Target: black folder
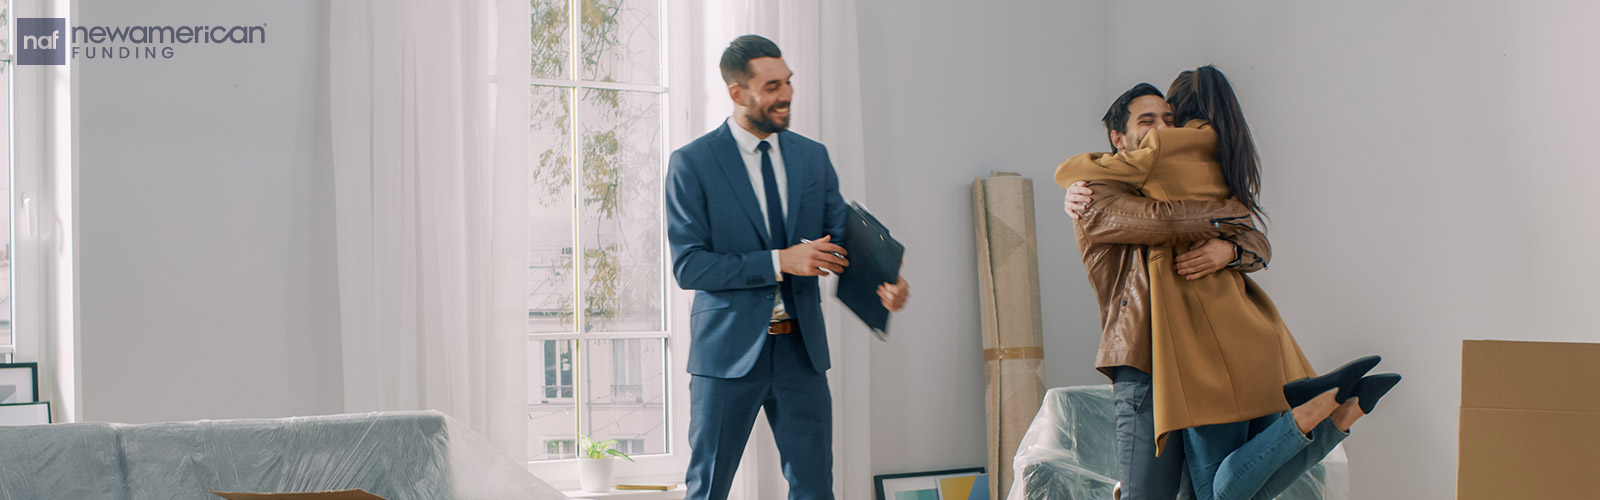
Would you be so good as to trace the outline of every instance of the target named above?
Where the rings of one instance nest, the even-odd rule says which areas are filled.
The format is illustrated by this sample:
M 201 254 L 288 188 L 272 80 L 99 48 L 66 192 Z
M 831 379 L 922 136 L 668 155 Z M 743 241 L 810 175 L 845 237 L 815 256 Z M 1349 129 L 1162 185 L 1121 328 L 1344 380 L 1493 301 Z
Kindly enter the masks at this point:
M 840 275 L 835 295 L 870 328 L 880 341 L 887 341 L 890 311 L 883 307 L 877 289 L 882 283 L 897 283 L 905 247 L 889 235 L 889 231 L 859 203 L 852 202 L 846 214 L 843 246 L 847 252 L 847 258 L 850 264 Z

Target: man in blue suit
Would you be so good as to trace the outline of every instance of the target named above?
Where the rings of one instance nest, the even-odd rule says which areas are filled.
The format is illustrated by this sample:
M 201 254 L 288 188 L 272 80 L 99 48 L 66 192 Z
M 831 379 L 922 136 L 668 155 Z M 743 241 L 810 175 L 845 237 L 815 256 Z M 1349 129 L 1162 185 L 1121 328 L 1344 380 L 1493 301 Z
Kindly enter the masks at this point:
M 777 443 L 792 499 L 832 499 L 832 442 L 831 399 L 825 374 L 830 364 L 817 277 L 849 266 L 846 250 L 835 243 L 844 233 L 845 204 L 839 192 L 837 177 L 824 145 L 787 130 L 793 90 L 790 72 L 777 45 L 765 38 L 748 34 L 733 41 L 723 54 L 719 67 L 736 110 L 724 125 L 672 153 L 665 194 L 674 274 L 681 288 L 696 290 L 691 314 L 689 467 L 687 481 L 689 500 L 725 499 L 759 409 L 764 409 Z M 890 311 L 902 308 L 909 293 L 903 276 L 898 283 L 880 285 L 879 296 Z

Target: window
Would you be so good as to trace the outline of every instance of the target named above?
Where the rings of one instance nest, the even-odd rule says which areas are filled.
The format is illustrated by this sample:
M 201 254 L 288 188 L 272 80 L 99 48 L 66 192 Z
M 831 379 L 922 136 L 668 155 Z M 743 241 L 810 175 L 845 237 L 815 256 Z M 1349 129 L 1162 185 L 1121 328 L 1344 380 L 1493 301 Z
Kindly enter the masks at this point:
M 66 18 L 70 27 L 69 0 L 18 1 L 0 0 L 0 201 L 0 278 L 0 362 L 39 362 L 40 399 L 50 398 L 52 414 L 59 422 L 76 419 L 78 403 L 72 362 L 75 349 L 71 333 L 76 331 L 73 268 L 75 262 L 72 163 L 71 67 L 66 65 L 15 66 L 12 59 L 20 48 L 14 34 L 17 18 Z M 48 333 L 42 326 L 48 322 L 54 326 Z
M 644 453 L 644 439 L 619 439 L 617 444 L 614 448 L 623 453 L 631 455 Z
M 572 458 L 576 457 L 576 445 L 574 440 L 568 439 L 559 439 L 555 440 L 549 440 L 545 441 L 546 449 L 546 454 L 553 457 L 566 458 Z
M 642 358 L 643 342 L 637 339 L 617 341 L 612 350 L 611 370 L 612 376 L 611 393 L 615 401 L 624 401 L 643 402 L 643 388 L 640 369 L 644 364 Z
M 672 453 L 669 413 L 667 273 L 662 206 L 667 137 L 663 1 L 657 0 L 531 0 L 531 108 L 527 272 L 527 327 L 530 370 L 528 409 L 530 461 L 572 458 L 578 450 L 571 447 L 580 433 L 598 440 L 618 439 L 618 449 L 631 455 L 658 455 Z
M 0 362 L 12 362 L 17 349 L 17 342 L 12 325 L 13 312 L 12 289 L 12 246 L 10 232 L 12 189 L 10 175 L 2 175 L 0 179 L 0 198 L 6 201 L 0 204 L 0 223 L 5 235 L 3 239 L 4 245 L 0 250 Z M 0 136 L 6 139 L 0 143 L 0 160 L 5 162 L 5 171 L 9 174 L 11 162 L 11 81 L 13 70 L 10 59 L 13 47 L 10 42 L 12 9 L 9 0 L 0 0 L 0 97 Z
M 543 342 L 542 350 L 543 356 L 542 364 L 544 371 L 543 384 L 542 388 L 544 393 L 543 402 L 560 399 L 570 400 L 574 397 L 572 352 L 570 342 L 548 340 Z

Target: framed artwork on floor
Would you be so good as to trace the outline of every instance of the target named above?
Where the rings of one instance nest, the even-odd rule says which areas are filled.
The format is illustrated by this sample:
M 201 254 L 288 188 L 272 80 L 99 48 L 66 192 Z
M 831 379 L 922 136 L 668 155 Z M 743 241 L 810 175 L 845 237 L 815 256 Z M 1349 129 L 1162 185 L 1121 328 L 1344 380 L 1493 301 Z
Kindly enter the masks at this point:
M 876 475 L 876 500 L 989 500 L 989 479 L 982 467 L 913 473 Z
M 49 402 L 32 402 L 34 403 L 0 404 L 0 427 L 9 426 L 44 425 L 51 423 Z
M 31 403 L 38 402 L 37 379 L 37 363 L 7 363 L 0 365 L 0 404 Z

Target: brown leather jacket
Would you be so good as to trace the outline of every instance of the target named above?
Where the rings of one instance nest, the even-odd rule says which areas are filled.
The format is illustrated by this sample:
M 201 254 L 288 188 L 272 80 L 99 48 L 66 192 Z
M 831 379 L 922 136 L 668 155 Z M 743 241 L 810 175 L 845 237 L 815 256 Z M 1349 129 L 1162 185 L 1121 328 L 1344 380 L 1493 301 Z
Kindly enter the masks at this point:
M 1235 260 L 1227 267 L 1244 273 L 1266 268 L 1271 256 L 1270 244 L 1264 235 L 1254 228 L 1247 208 L 1237 201 L 1185 201 L 1163 202 L 1145 198 L 1133 185 L 1116 181 L 1088 181 L 1093 200 L 1074 225 L 1075 234 L 1088 276 L 1101 306 L 1102 337 L 1095 367 L 1110 378 L 1118 366 L 1128 366 L 1150 373 L 1152 363 L 1151 338 L 1150 282 L 1146 262 L 1148 245 L 1186 245 L 1191 242 L 1219 238 L 1233 242 L 1237 250 Z

